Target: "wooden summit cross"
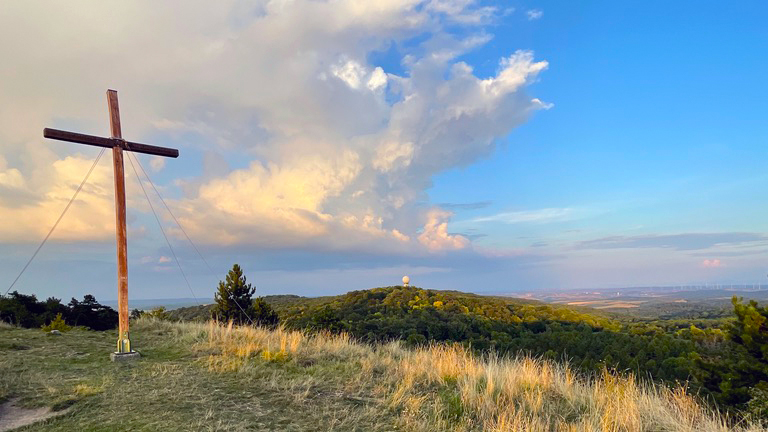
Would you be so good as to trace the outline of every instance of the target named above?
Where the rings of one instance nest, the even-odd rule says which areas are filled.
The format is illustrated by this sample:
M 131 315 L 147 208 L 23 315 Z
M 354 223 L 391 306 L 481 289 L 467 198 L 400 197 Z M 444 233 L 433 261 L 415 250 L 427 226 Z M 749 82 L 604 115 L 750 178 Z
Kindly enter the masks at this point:
M 102 147 L 112 149 L 114 173 L 116 220 L 116 227 L 118 290 L 119 329 L 116 355 L 125 354 L 138 354 L 131 350 L 129 334 L 127 265 L 127 241 L 125 187 L 123 157 L 123 150 L 154 155 L 176 158 L 179 154 L 177 149 L 166 148 L 125 141 L 122 137 L 117 94 L 116 90 L 107 90 L 107 97 L 110 120 L 111 138 L 106 138 L 47 128 L 43 132 L 44 137 L 52 139 Z

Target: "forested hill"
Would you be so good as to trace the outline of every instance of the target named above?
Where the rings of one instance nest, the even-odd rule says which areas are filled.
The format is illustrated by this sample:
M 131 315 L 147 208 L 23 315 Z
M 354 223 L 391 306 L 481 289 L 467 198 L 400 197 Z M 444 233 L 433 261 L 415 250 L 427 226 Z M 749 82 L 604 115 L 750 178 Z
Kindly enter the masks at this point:
M 454 291 L 427 290 L 414 287 L 395 286 L 350 292 L 341 296 L 312 299 L 293 298 L 289 296 L 267 297 L 268 301 L 276 308 L 287 326 L 303 328 L 320 328 L 345 331 L 367 340 L 377 340 L 397 338 L 418 340 L 422 338 L 410 336 L 420 334 L 427 340 L 469 340 L 467 330 L 481 323 L 488 325 L 517 325 L 527 323 L 534 329 L 537 322 L 581 323 L 593 328 L 618 330 L 622 325 L 603 312 L 589 313 L 565 306 L 544 304 L 540 302 L 500 297 L 490 297 Z
M 456 291 L 426 290 L 414 287 L 391 286 L 351 292 L 337 296 L 307 297 L 295 295 L 273 295 L 262 297 L 279 313 L 282 323 L 306 327 L 315 327 L 317 323 L 305 321 L 307 317 L 328 309 L 339 310 L 343 316 L 349 308 L 359 310 L 362 306 L 361 302 L 370 307 L 383 307 L 382 313 L 386 314 L 395 313 L 399 308 L 401 312 L 430 309 L 437 309 L 449 314 L 462 314 L 513 323 L 529 322 L 544 319 L 569 322 L 583 322 L 594 327 L 619 328 L 621 315 L 584 307 L 548 304 L 536 300 L 480 295 Z M 210 318 L 212 305 L 203 305 L 175 309 L 168 312 L 173 320 L 206 320 Z
M 293 329 L 329 330 L 333 332 L 346 332 L 359 339 L 372 342 L 401 339 L 412 345 L 433 341 L 458 342 L 479 351 L 493 350 L 502 354 L 523 351 L 556 359 L 568 359 L 574 366 L 593 371 L 605 365 L 644 374 L 649 373 L 660 379 L 687 380 L 693 367 L 691 354 L 696 351 L 695 343 L 690 338 L 674 333 L 678 329 L 650 323 L 625 323 L 597 311 L 590 313 L 570 307 L 509 298 L 482 296 L 452 291 L 425 290 L 414 287 L 396 286 L 357 291 L 334 297 L 306 298 L 295 296 L 269 296 L 265 298 L 279 314 L 283 325 Z M 171 311 L 173 319 L 207 319 L 210 315 L 209 306 Z M 691 326 L 688 322 L 680 326 L 687 328 Z

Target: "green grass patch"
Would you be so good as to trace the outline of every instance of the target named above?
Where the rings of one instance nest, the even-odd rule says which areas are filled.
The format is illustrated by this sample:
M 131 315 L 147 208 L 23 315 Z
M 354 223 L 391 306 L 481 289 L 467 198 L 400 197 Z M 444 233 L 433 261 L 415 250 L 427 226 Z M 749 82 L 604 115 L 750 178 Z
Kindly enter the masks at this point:
M 0 334 L 0 400 L 16 399 L 26 408 L 49 406 L 54 412 L 70 408 L 68 414 L 19 430 L 24 431 L 70 431 L 132 430 L 147 431 L 227 430 L 301 431 L 310 430 L 365 431 L 393 431 L 394 419 L 348 400 L 342 392 L 349 376 L 349 365 L 325 361 L 306 368 L 287 355 L 273 352 L 268 360 L 257 356 L 249 361 L 251 366 L 245 371 L 215 372 L 208 369 L 207 360 L 210 353 L 195 347 L 207 336 L 203 333 L 180 332 L 172 323 L 147 322 L 132 326 L 132 342 L 143 357 L 134 363 L 112 363 L 108 354 L 115 349 L 116 332 L 95 332 L 76 328 L 59 336 L 49 336 L 38 329 L 3 328 Z

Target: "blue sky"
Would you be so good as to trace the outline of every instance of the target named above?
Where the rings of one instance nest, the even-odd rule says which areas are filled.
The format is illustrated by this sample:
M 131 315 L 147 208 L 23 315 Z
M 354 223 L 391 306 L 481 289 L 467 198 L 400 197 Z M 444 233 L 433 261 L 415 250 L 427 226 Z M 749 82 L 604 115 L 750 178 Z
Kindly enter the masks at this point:
M 766 182 L 764 160 L 768 130 L 765 126 L 768 89 L 762 82 L 768 67 L 766 57 L 759 54 L 768 44 L 765 6 L 756 2 L 750 5 L 676 4 L 622 2 L 615 4 L 539 4 L 546 14 L 523 30 L 512 24 L 499 29 L 497 39 L 473 54 L 468 61 L 478 61 L 510 42 L 522 40 L 551 66 L 532 88 L 537 97 L 554 102 L 555 108 L 535 117 L 505 138 L 504 145 L 493 157 L 464 169 L 450 170 L 438 177 L 431 195 L 437 200 L 449 200 L 452 193 L 485 190 L 476 201 L 492 201 L 499 212 L 515 209 L 576 207 L 594 211 L 599 222 L 588 224 L 594 232 L 607 234 L 637 230 L 642 233 L 686 231 L 765 231 L 765 227 L 756 215 L 766 211 L 759 192 Z M 510 234 L 508 227 L 497 227 Z
M 40 130 L 47 125 L 101 135 L 107 131 L 103 91 L 118 88 L 126 138 L 181 148 L 179 160 L 140 158 L 213 268 L 211 275 L 166 214 L 162 218 L 196 297 L 208 297 L 231 263 L 239 262 L 261 293 L 331 294 L 397 283 L 404 273 L 418 286 L 481 292 L 528 291 L 557 288 L 764 282 L 768 249 L 765 160 L 768 155 L 768 56 L 768 7 L 760 2 L 725 4 L 690 2 L 488 2 L 404 0 L 378 3 L 230 1 L 215 5 L 184 5 L 179 20 L 172 5 L 156 10 L 149 1 L 117 6 L 80 1 L 40 12 L 25 2 L 14 2 L 0 22 L 0 36 L 27 35 L 0 49 L 15 65 L 0 72 L 0 207 L 0 280 L 12 281 L 67 200 L 99 150 L 42 140 Z M 105 158 L 83 196 L 14 289 L 40 296 L 114 298 L 114 262 L 110 166 Z M 133 298 L 191 297 L 135 180 L 129 180 L 129 279 Z M 102 19 L 116 20 L 115 29 L 98 25 Z M 78 26 L 57 24 L 66 15 Z

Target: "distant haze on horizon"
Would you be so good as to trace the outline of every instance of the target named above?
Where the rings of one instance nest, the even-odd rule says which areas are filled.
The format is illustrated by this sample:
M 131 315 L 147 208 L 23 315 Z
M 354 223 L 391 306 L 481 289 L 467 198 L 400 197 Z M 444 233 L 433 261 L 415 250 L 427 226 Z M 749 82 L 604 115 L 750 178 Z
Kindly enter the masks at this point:
M 542 1 L 398 0 L 161 2 L 76 0 L 52 3 L 5 1 L 0 27 L 0 57 L 0 291 L 9 286 L 61 212 L 98 153 L 98 148 L 42 139 L 44 126 L 103 136 L 109 131 L 104 92 L 110 87 L 119 91 L 123 136 L 128 140 L 180 149 L 179 159 L 137 156 L 214 271 L 210 273 L 155 196 L 153 201 L 193 290 L 190 294 L 126 158 L 130 298 L 208 298 L 234 262 L 240 264 L 259 295 L 287 293 L 316 296 L 397 284 L 408 274 L 414 286 L 483 293 L 548 289 L 766 283 L 768 251 L 768 84 L 768 4 L 757 1 L 729 4 L 679 2 L 593 3 Z M 68 299 L 90 293 L 101 299 L 115 298 L 114 210 L 111 160 L 107 152 L 55 233 L 14 288 L 20 292 Z

